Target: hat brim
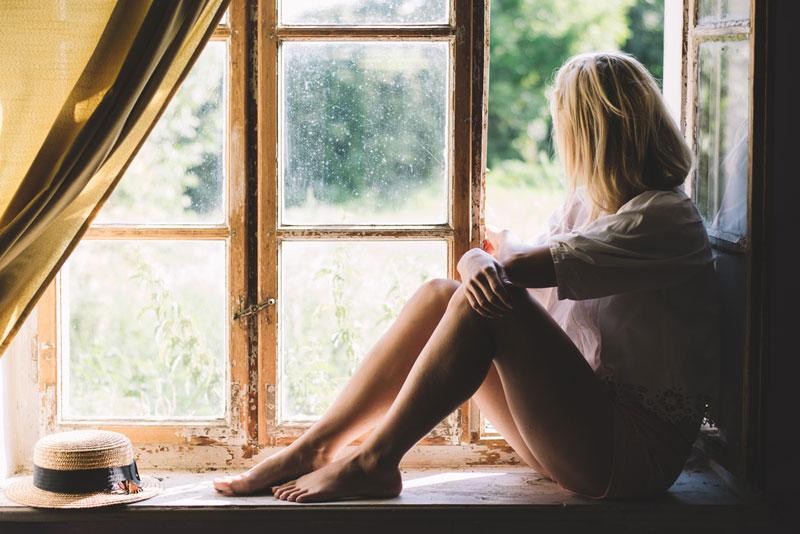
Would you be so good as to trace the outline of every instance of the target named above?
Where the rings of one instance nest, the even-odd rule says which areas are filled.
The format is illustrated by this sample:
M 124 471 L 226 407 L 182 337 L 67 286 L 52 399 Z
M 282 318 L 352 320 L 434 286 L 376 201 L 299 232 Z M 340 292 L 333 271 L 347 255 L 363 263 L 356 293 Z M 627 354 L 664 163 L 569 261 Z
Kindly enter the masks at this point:
M 21 504 L 37 508 L 69 509 L 92 508 L 132 503 L 148 499 L 160 493 L 162 489 L 162 483 L 157 479 L 150 476 L 141 476 L 142 483 L 140 492 L 131 494 L 106 492 L 75 494 L 56 493 L 42 490 L 34 486 L 32 477 L 28 476 L 12 480 L 4 492 L 9 499 Z

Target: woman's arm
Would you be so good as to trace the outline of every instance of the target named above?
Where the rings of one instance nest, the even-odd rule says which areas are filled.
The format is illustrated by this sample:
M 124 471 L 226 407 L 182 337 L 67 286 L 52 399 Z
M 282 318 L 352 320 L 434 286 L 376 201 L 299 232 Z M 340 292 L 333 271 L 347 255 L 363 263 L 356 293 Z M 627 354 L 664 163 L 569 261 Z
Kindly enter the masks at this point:
M 485 249 L 492 254 L 503 267 L 503 271 L 508 282 L 516 286 L 533 288 L 546 287 L 552 287 L 556 285 L 556 276 L 552 257 L 548 245 L 527 245 L 521 242 L 513 233 L 508 230 L 497 231 L 487 226 Z

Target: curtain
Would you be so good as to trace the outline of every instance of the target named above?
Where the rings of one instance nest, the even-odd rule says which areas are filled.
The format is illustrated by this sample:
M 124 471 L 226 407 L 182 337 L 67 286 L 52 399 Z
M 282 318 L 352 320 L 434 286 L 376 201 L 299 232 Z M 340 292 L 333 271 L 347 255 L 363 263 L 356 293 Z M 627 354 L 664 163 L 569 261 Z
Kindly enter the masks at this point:
M 226 0 L 0 0 L 0 209 L 0 356 L 96 215 L 201 50 L 228 5 Z

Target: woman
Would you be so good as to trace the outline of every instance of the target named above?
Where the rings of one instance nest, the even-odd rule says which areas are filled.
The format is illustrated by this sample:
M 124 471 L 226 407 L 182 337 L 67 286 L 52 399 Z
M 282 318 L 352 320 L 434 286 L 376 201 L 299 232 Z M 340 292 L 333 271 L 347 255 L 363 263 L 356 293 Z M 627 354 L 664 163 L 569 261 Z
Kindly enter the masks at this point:
M 557 150 L 572 184 L 565 206 L 551 219 L 550 231 L 534 244 L 521 244 L 509 231 L 488 231 L 484 248 L 467 251 L 457 265 L 461 280 L 432 280 L 418 289 L 323 417 L 290 446 L 242 474 L 213 481 L 217 490 L 227 495 L 247 494 L 270 488 L 278 499 L 301 502 L 397 496 L 403 488 L 398 465 L 403 455 L 449 413 L 470 397 L 526 463 L 572 492 L 596 498 L 651 496 L 668 489 L 680 472 L 702 419 L 705 398 L 712 392 L 718 341 L 712 260 L 704 223 L 681 187 L 691 167 L 691 154 L 667 111 L 653 77 L 633 57 L 615 52 L 576 55 L 559 70 L 550 100 Z M 372 427 L 371 435 L 353 452 L 336 458 L 345 445 Z

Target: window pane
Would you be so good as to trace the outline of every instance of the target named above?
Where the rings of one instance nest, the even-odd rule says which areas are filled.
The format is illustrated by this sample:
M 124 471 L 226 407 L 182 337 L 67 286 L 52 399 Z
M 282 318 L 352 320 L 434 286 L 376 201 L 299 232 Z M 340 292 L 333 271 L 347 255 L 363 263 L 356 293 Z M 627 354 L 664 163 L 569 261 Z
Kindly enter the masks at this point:
M 287 25 L 380 25 L 447 24 L 449 17 L 449 6 L 447 0 L 327 0 L 323 2 L 316 0 L 282 0 L 280 5 L 281 23 Z
M 81 242 L 64 269 L 62 317 L 66 339 L 63 360 L 63 415 L 68 419 L 132 418 L 137 419 L 221 418 L 225 416 L 226 338 L 226 266 L 225 241 L 88 241 Z
M 698 18 L 700 23 L 708 23 L 720 21 L 737 20 L 745 20 L 749 19 L 750 13 L 750 0 L 700 0 L 698 7 Z
M 358 363 L 399 313 L 402 306 L 422 282 L 431 278 L 445 276 L 447 271 L 447 247 L 444 241 L 396 241 L 287 241 L 281 245 L 280 312 L 280 420 L 285 421 L 306 421 L 318 418 L 331 403 Z
M 697 149 L 698 153 L 696 195 L 695 202 L 708 223 L 710 232 L 718 237 L 735 242 L 747 233 L 747 212 L 749 156 L 749 45 L 747 41 L 702 42 L 699 51 L 698 107 L 697 120 Z
M 445 42 L 365 43 L 321 42 L 309 43 L 287 42 L 282 47 L 282 166 L 283 224 L 369 224 L 442 223 L 447 221 L 447 151 L 449 45 Z
M 220 223 L 224 221 L 224 136 L 227 99 L 226 75 L 227 43 L 220 41 L 211 41 L 207 45 L 111 196 L 99 214 L 96 222 L 153 224 L 166 223 Z

